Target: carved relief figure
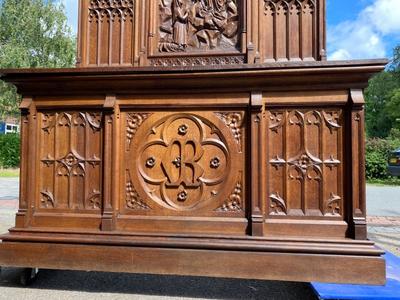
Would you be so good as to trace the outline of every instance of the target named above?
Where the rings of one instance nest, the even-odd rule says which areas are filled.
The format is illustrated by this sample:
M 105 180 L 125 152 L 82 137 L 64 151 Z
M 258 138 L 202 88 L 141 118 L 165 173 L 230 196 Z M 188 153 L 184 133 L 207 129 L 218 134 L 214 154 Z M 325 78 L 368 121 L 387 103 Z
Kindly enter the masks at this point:
M 224 49 L 234 49 L 237 47 L 238 11 L 236 0 L 171 0 L 161 0 L 160 5 L 160 33 L 159 52 L 169 52 L 186 51 L 188 48 L 193 51 L 197 50 Z
M 173 37 L 174 43 L 183 49 L 186 48 L 187 44 L 187 30 L 188 14 L 188 10 L 184 2 L 184 0 L 173 0 Z

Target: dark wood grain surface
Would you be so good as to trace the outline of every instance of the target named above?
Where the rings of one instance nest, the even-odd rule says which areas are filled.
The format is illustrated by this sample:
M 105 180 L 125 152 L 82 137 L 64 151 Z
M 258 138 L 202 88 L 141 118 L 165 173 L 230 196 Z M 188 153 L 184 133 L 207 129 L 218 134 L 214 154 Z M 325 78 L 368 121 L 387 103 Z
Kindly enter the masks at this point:
M 372 75 L 384 69 L 387 60 L 325 62 L 325 36 L 324 1 L 241 1 L 237 0 L 193 1 L 179 0 L 147 1 L 81 1 L 78 65 L 76 69 L 40 69 L 0 70 L 1 79 L 14 84 L 22 95 L 21 112 L 21 172 L 20 203 L 15 227 L 0 239 L 0 265 L 85 270 L 303 281 L 316 281 L 382 284 L 385 279 L 385 265 L 382 254 L 366 236 L 364 149 L 364 102 L 363 91 Z

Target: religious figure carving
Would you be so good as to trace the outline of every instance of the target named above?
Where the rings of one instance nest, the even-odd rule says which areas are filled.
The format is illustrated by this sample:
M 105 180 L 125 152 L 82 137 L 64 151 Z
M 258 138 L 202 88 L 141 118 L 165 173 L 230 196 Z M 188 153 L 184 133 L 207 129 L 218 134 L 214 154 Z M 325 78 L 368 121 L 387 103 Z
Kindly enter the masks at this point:
M 181 49 L 185 49 L 187 45 L 187 29 L 188 15 L 188 10 L 185 4 L 184 5 L 184 0 L 173 0 L 173 40 L 176 45 Z
M 160 0 L 160 31 L 159 52 L 175 52 L 191 50 L 192 51 L 200 50 L 225 49 L 236 49 L 238 41 L 237 34 L 239 17 L 238 12 L 237 0 Z

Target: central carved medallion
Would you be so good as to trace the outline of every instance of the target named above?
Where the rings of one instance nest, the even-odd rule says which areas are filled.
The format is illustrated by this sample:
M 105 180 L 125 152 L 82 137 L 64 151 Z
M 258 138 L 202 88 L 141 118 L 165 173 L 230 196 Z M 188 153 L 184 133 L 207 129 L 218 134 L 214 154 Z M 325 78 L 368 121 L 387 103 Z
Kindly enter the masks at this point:
M 152 127 L 144 126 L 139 129 L 133 150 L 137 158 L 134 163 L 142 186 L 149 197 L 163 207 L 175 210 L 182 211 L 197 209 L 203 207 L 212 200 L 216 201 L 216 197 L 223 188 L 223 183 L 231 171 L 231 152 L 223 133 L 209 120 L 199 115 L 179 113 L 166 116 L 160 119 L 154 118 L 155 122 Z

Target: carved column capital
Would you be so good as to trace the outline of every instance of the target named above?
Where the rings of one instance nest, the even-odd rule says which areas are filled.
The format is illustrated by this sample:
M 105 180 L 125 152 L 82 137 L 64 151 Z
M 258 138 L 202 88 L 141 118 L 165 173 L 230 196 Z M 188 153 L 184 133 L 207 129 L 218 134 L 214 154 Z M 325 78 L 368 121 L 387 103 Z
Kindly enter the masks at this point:
M 353 107 L 356 108 L 362 109 L 365 103 L 365 101 L 363 91 L 362 89 L 351 89 L 350 92 L 350 102 Z

